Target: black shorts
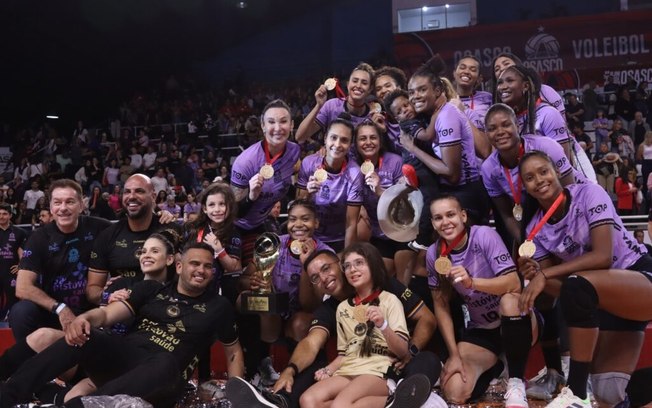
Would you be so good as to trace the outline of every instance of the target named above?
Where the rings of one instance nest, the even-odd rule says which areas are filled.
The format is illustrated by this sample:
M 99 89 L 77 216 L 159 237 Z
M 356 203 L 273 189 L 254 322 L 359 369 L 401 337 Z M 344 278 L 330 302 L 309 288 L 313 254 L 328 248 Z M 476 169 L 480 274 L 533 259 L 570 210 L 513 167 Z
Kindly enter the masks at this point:
M 407 243 L 399 242 L 387 238 L 371 237 L 370 243 L 378 249 L 381 254 L 383 258 L 393 259 L 396 253 L 397 252 L 403 250 L 411 250 L 407 245 Z
M 484 329 L 478 328 L 466 329 L 463 331 L 461 341 L 473 344 L 486 349 L 498 356 L 503 352 L 502 340 L 500 326 L 494 329 Z

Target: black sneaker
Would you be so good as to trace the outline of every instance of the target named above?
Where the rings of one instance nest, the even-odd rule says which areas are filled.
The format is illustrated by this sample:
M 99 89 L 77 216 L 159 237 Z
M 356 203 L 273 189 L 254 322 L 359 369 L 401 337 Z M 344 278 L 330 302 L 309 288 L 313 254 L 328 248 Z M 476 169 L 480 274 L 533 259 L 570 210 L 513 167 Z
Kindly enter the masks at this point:
M 232 377 L 226 384 L 226 397 L 231 402 L 234 407 L 259 408 L 286 408 L 287 404 L 281 396 L 276 395 L 275 401 L 268 400 L 252 385 L 240 377 Z M 281 404 L 276 400 L 277 399 L 281 400 Z M 270 393 L 265 393 L 269 395 Z
M 431 391 L 431 385 L 427 376 L 422 374 L 415 374 L 399 382 L 395 391 L 392 399 L 388 401 L 387 408 L 416 408 L 421 407 L 428 398 Z

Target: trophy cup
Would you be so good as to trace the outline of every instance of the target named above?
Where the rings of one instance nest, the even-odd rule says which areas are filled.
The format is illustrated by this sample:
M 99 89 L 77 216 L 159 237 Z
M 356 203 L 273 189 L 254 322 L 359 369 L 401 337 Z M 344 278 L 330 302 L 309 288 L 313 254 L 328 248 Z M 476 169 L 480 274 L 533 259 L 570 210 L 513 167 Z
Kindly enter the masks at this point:
M 288 293 L 276 293 L 273 291 L 272 272 L 279 256 L 280 244 L 280 238 L 275 234 L 266 232 L 260 235 L 256 240 L 254 246 L 254 258 L 253 262 L 256 270 L 256 273 L 260 275 L 264 283 L 261 288 L 256 291 L 244 292 L 241 295 L 241 310 L 245 313 L 267 313 L 280 314 L 288 311 L 289 305 L 289 297 Z

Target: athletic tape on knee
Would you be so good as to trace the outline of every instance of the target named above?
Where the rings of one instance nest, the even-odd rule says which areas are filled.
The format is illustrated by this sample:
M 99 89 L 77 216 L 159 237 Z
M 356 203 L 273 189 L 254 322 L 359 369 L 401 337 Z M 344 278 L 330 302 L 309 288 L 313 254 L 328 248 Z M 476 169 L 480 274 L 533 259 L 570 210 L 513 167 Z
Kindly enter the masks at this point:
M 594 328 L 599 326 L 598 308 L 599 300 L 597 293 L 589 281 L 582 277 L 577 275 L 570 275 L 564 282 L 561 288 L 560 297 L 560 306 L 567 322 L 569 327 L 590 328 Z
M 631 376 L 629 374 L 617 372 L 606 372 L 608 373 L 592 374 L 590 378 L 593 393 L 597 400 L 604 402 L 610 405 L 618 404 L 626 398 L 626 389 Z

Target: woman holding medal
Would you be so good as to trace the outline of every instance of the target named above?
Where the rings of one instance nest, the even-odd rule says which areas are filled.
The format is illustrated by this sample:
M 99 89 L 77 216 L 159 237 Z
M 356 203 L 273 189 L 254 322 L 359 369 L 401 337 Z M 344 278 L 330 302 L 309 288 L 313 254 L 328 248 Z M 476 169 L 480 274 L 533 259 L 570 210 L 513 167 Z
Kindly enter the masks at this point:
M 253 253 L 253 244 L 260 233 L 264 232 L 264 223 L 275 203 L 286 196 L 292 183 L 292 177 L 295 165 L 299 159 L 300 147 L 295 143 L 287 141 L 293 128 L 293 123 L 290 109 L 286 103 L 277 99 L 267 104 L 263 110 L 261 121 L 264 136 L 264 140 L 251 146 L 238 155 L 232 167 L 231 178 L 230 182 L 238 204 L 236 225 L 240 230 L 242 238 L 242 264 L 247 265 L 251 262 Z
M 315 237 L 326 243 L 337 252 L 341 252 L 344 247 L 349 245 L 357 240 L 357 226 L 362 200 L 362 190 L 364 186 L 364 178 L 357 163 L 349 159 L 349 153 L 352 142 L 354 129 L 346 114 L 341 117 L 332 121 L 326 133 L 325 142 L 325 157 L 318 153 L 307 156 L 302 161 L 297 184 L 297 198 L 309 199 L 315 204 L 319 225 L 315 233 Z
M 388 393 L 387 378 L 393 378 L 392 363 L 393 358 L 401 359 L 408 354 L 408 342 L 409 336 L 401 303 L 396 296 L 384 290 L 388 278 L 381 256 L 375 247 L 368 243 L 357 243 L 345 249 L 342 255 L 346 284 L 352 287 L 355 295 L 339 304 L 337 310 L 337 341 L 338 357 L 325 367 L 315 373 L 316 383 L 301 396 L 300 405 L 304 407 L 320 407 L 324 406 L 341 407 L 384 407 Z M 427 396 L 412 406 L 419 407 L 425 400 Z
M 463 404 L 471 398 L 477 398 L 484 392 L 493 377 L 499 354 L 504 351 L 509 369 L 509 378 L 505 399 L 505 407 L 527 407 L 524 382 L 525 367 L 531 345 L 538 336 L 538 321 L 531 311 L 522 314 L 518 308 L 521 284 L 510 254 L 494 230 L 486 226 L 466 226 L 467 216 L 458 199 L 453 196 L 446 196 L 434 200 L 430 205 L 433 227 L 440 237 L 426 252 L 425 264 L 435 304 L 435 314 L 443 337 L 450 355 L 443 368 L 441 379 L 442 389 L 448 401 L 457 404 Z M 456 341 L 449 303 L 455 290 L 467 307 L 470 320 L 459 341 Z
M 485 118 L 485 127 L 488 138 L 494 150 L 481 167 L 482 181 L 497 211 L 494 215 L 500 217 L 507 231 L 499 231 L 507 247 L 511 248 L 513 242 L 522 242 L 521 235 L 521 222 L 523 215 L 523 199 L 525 195 L 523 184 L 518 174 L 518 164 L 523 154 L 533 150 L 542 151 L 550 156 L 560 174 L 562 185 L 566 186 L 579 180 L 584 180 L 584 176 L 572 168 L 560 145 L 552 140 L 529 134 L 520 136 L 518 131 L 515 112 L 509 107 L 501 102 L 492 106 L 487 112 Z
M 368 188 L 362 188 L 363 205 L 369 217 L 371 228 L 371 237 L 370 242 L 380 251 L 386 268 L 391 276 L 395 275 L 404 285 L 410 282 L 412 273 L 410 265 L 414 261 L 416 253 L 405 244 L 394 241 L 385 236 L 380 227 L 377 214 L 378 201 L 383 192 L 388 188 L 398 183 L 403 177 L 402 168 L 403 162 L 400 156 L 386 151 L 382 142 L 380 129 L 371 121 L 365 121 L 356 127 L 354 141 L 357 151 L 358 163 L 364 178 L 364 182 Z
M 529 197 L 539 208 L 532 219 L 525 218 L 527 238 L 519 249 L 519 270 L 529 282 L 524 290 L 519 303 L 521 311 L 529 310 L 540 293 L 544 292 L 559 296 L 560 306 L 568 326 L 570 349 L 570 369 L 566 387 L 548 407 L 591 407 L 587 395 L 587 381 L 590 370 L 593 393 L 597 400 L 612 406 L 624 400 L 626 387 L 630 376 L 636 365 L 644 339 L 644 330 L 652 315 L 652 275 L 646 271 L 652 271 L 652 260 L 645 250 L 625 228 L 606 192 L 598 185 L 591 183 L 562 186 L 550 157 L 540 152 L 531 152 L 523 156 L 519 165 L 520 175 Z
M 473 129 L 467 117 L 454 105 L 448 101 L 456 95 L 449 81 L 438 74 L 443 70 L 441 59 L 432 58 L 414 73 L 408 84 L 410 101 L 419 115 L 429 115 L 434 123 L 436 138 L 431 141 L 436 156 L 431 155 L 419 148 L 411 137 L 403 133 L 401 137 L 401 143 L 407 151 L 413 154 L 426 165 L 429 169 L 440 177 L 440 191 L 457 196 L 464 207 L 468 212 L 473 223 L 482 223 L 488 220 L 489 207 L 483 185 L 479 178 L 479 172 L 476 154 Z

